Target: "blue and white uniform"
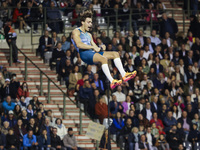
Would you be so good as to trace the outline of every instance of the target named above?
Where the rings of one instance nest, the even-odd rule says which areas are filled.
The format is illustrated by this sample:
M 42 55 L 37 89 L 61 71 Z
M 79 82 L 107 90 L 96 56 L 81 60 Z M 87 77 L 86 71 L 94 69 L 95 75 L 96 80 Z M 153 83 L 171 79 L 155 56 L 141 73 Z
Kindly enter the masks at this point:
M 93 57 L 95 53 L 100 53 L 98 54 L 103 55 L 104 52 L 95 52 L 94 50 L 90 49 L 79 49 L 76 44 L 74 40 L 72 38 L 71 40 L 72 42 L 75 47 L 79 53 L 82 60 L 86 63 L 92 65 L 94 64 L 93 59 Z M 89 34 L 87 33 L 89 32 L 85 32 L 85 34 L 79 27 L 78 29 L 80 32 L 80 38 L 83 43 L 87 45 L 91 45 L 91 38 Z

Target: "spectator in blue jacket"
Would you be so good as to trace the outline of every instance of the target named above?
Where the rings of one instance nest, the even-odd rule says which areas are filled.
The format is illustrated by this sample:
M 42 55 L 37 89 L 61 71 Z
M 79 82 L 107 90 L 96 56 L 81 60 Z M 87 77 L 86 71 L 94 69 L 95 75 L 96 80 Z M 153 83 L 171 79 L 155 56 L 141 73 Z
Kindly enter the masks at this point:
M 38 135 L 37 141 L 38 139 L 38 144 L 39 150 L 44 150 L 42 149 L 50 150 L 51 145 L 50 136 L 47 135 L 47 130 L 45 129 L 43 129 L 42 133 L 39 137 Z
M 37 149 L 38 143 L 35 135 L 33 135 L 33 130 L 29 130 L 28 133 L 23 136 L 23 144 L 24 150 L 30 150 L 30 149 L 32 150 L 35 149 L 33 150 Z
M 84 104 L 84 111 L 87 112 L 88 112 L 88 106 L 90 99 L 91 97 L 92 99 L 93 94 L 91 86 L 89 80 L 85 80 L 84 83 L 84 85 L 80 87 L 79 91 L 80 101 L 80 102 Z
M 118 111 L 122 113 L 123 113 L 123 109 L 124 109 L 123 105 L 119 102 L 117 102 L 117 98 L 115 94 L 113 94 L 112 97 L 112 101 L 110 103 L 110 110 L 111 114 L 115 117 L 115 116 Z
M 122 117 L 120 112 L 117 112 L 116 116 L 113 120 L 113 122 L 111 128 L 111 132 L 110 130 L 111 134 L 115 134 L 118 135 L 119 134 L 121 129 L 123 128 L 125 124 L 124 125 L 124 121 Z
M 5 112 L 7 112 L 11 110 L 14 110 L 15 104 L 16 103 L 11 102 L 11 97 L 9 96 L 7 96 L 6 99 L 2 104 L 3 108 L 4 108 Z
M 168 111 L 167 115 L 164 119 L 165 130 L 164 128 L 165 132 L 169 131 L 172 127 L 172 126 L 177 124 L 177 121 L 173 116 L 171 111 Z

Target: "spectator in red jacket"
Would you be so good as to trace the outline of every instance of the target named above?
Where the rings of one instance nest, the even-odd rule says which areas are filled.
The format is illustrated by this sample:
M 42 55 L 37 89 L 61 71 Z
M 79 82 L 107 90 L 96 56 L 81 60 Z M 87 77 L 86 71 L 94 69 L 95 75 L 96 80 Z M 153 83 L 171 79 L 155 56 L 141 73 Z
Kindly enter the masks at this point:
M 25 99 L 29 98 L 29 94 L 28 85 L 26 82 L 22 82 L 24 83 L 18 88 L 17 95 L 18 100 L 19 99 L 23 96 Z
M 23 18 L 23 14 L 21 8 L 21 4 L 20 1 L 17 5 L 17 8 L 14 9 L 13 16 L 13 20 L 12 18 L 13 24 L 14 22 L 16 26 L 20 26 L 19 27 L 19 33 L 23 33 L 23 25 L 26 29 L 30 29 L 30 28 L 25 22 Z M 19 22 L 19 25 L 18 24 Z

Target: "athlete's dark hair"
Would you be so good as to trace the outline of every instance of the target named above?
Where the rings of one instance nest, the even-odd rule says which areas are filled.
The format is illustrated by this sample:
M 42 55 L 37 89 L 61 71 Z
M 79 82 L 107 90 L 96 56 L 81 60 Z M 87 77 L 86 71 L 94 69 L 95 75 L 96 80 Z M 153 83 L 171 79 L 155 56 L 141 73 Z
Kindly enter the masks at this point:
M 86 18 L 92 18 L 93 15 L 91 11 L 90 10 L 87 10 L 83 11 L 80 15 L 80 20 L 81 22 L 86 20 Z

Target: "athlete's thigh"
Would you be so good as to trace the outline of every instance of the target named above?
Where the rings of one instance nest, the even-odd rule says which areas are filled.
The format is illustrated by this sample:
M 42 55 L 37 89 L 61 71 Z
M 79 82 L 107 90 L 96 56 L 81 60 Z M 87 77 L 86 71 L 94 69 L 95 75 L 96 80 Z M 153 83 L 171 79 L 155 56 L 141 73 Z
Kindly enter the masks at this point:
M 93 57 L 93 62 L 96 63 L 98 62 L 105 63 L 107 62 L 107 58 L 104 56 L 98 53 L 95 53 Z
M 117 52 L 110 52 L 104 51 L 104 52 L 103 56 L 107 58 L 108 59 L 114 59 L 119 57 L 119 53 Z

